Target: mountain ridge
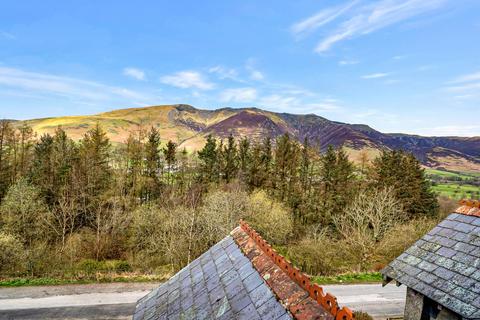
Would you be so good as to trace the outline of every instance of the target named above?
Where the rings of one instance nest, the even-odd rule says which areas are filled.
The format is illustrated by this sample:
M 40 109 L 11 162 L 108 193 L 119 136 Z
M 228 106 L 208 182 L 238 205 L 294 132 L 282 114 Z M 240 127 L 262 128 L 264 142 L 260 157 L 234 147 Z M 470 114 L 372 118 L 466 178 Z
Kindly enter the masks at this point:
M 345 147 L 352 157 L 365 150 L 372 156 L 379 153 L 383 149 L 404 149 L 416 155 L 425 165 L 437 168 L 446 166 L 450 169 L 463 169 L 480 171 L 480 137 L 458 137 L 454 136 L 442 137 L 430 137 L 398 133 L 383 133 L 365 124 L 351 124 L 330 120 L 315 114 L 300 114 L 278 113 L 257 108 L 222 108 L 214 110 L 203 110 L 184 104 L 177 105 L 163 105 L 138 108 L 119 109 L 93 115 L 79 116 L 53 117 L 18 121 L 14 123 L 28 123 L 38 134 L 53 133 L 60 125 L 73 139 L 79 139 L 90 128 L 98 123 L 105 129 L 110 139 L 116 143 L 124 143 L 132 130 L 154 126 L 159 129 L 162 139 L 175 141 L 182 147 L 192 150 L 197 150 L 202 147 L 208 134 L 221 138 L 226 138 L 231 134 L 236 137 L 248 136 L 255 140 L 268 136 L 274 137 L 287 133 L 299 141 L 307 138 L 324 149 L 330 144 Z

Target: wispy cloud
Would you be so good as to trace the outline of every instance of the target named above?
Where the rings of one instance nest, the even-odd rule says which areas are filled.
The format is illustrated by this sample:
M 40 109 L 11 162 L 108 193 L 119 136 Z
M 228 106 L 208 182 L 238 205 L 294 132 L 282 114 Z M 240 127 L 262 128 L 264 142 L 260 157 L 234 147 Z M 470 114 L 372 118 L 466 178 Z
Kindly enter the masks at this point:
M 200 73 L 196 71 L 181 71 L 170 75 L 164 76 L 160 79 L 162 83 L 170 85 L 175 87 L 182 88 L 193 88 L 201 90 L 210 90 L 215 87 L 214 83 L 210 82 Z
M 303 20 L 298 22 L 291 26 L 291 31 L 296 37 L 307 34 L 314 31 L 322 26 L 327 24 L 331 22 L 339 17 L 346 12 L 355 5 L 359 1 L 352 1 L 347 4 L 333 7 L 322 10 L 311 16 Z
M 254 88 L 245 87 L 247 88 L 239 88 L 227 89 L 220 93 L 220 101 L 225 102 L 237 102 L 242 103 L 247 102 L 251 102 L 257 99 L 257 90 Z
M 407 55 L 395 55 L 397 56 L 393 56 L 392 59 L 395 60 L 403 60 L 407 58 L 409 56 Z
M 374 74 L 370 74 L 362 76 L 363 79 L 375 79 L 387 77 L 390 74 L 388 73 L 372 73 Z
M 480 72 L 475 72 L 475 73 L 464 75 L 458 77 L 451 82 L 453 83 L 462 83 L 474 81 L 480 81 Z
M 471 96 L 475 94 L 476 95 L 480 94 L 480 72 L 476 72 L 474 73 L 468 74 L 457 77 L 448 83 L 450 85 L 446 89 L 451 92 L 459 92 L 463 93 L 463 95 L 467 94 Z
M 429 136 L 464 136 L 469 137 L 476 136 L 480 136 L 480 125 L 445 125 L 443 126 L 438 126 L 422 128 L 417 129 L 418 134 Z
M 255 67 L 255 60 L 251 58 L 247 60 L 245 68 L 249 72 L 250 76 L 250 79 L 257 81 L 260 81 L 264 79 L 265 78 L 264 74 Z
M 49 95 L 87 102 L 92 101 L 98 102 L 116 100 L 125 100 L 131 103 L 148 104 L 155 101 L 155 97 L 149 94 L 143 93 L 120 87 L 111 86 L 92 81 L 68 77 L 49 74 L 25 71 L 20 69 L 4 67 L 0 67 L 0 87 L 4 87 L 28 93 L 44 95 Z
M 216 74 L 221 80 L 228 79 L 236 81 L 239 81 L 238 76 L 238 72 L 236 69 L 232 68 L 228 68 L 219 65 L 209 68 L 208 71 L 210 73 Z
M 0 30 L 0 36 L 1 38 L 5 38 L 11 40 L 17 39 L 16 38 L 16 36 L 11 33 L 3 31 Z
M 144 71 L 137 68 L 130 67 L 123 69 L 123 74 L 127 76 L 131 77 L 137 80 L 146 80 L 146 76 Z
M 324 113 L 341 112 L 343 109 L 338 100 L 329 98 L 319 99 L 317 98 L 305 100 L 305 97 L 301 96 L 278 94 L 271 94 L 261 97 L 258 101 L 259 106 L 273 111 L 295 113 L 303 114 L 312 113 L 319 115 Z
M 343 66 L 354 65 L 359 63 L 359 61 L 355 60 L 342 60 L 337 63 L 341 66 Z
M 381 0 L 374 3 L 368 3 L 361 5 L 355 5 L 357 2 L 349 2 L 341 7 L 337 6 L 325 9 L 315 15 L 308 18 L 293 25 L 291 28 L 295 34 L 309 32 L 317 28 L 335 20 L 340 20 L 330 33 L 325 36 L 317 45 L 315 49 L 316 53 L 322 53 L 327 51 L 336 43 L 349 39 L 362 36 L 392 25 L 408 20 L 412 18 L 435 10 L 440 8 L 446 4 L 448 0 Z

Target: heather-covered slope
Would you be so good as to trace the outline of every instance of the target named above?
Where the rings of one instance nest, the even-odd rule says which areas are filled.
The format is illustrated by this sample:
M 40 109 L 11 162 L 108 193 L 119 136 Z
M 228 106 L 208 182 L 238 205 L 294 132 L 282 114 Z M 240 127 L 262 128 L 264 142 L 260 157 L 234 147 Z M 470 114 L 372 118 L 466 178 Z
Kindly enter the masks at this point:
M 382 149 L 404 149 L 413 153 L 426 165 L 433 167 L 443 167 L 453 170 L 480 171 L 480 137 L 465 138 L 461 137 L 426 137 L 402 134 L 388 134 L 382 133 L 362 124 L 348 124 L 332 121 L 316 115 L 299 115 L 284 113 L 276 113 L 254 108 L 238 109 L 226 108 L 215 110 L 200 110 L 188 105 L 166 105 L 158 106 L 117 110 L 90 116 L 77 116 L 26 120 L 39 134 L 48 132 L 52 133 L 58 126 L 62 126 L 72 138 L 79 139 L 83 133 L 98 122 L 105 129 L 113 142 L 120 143 L 125 141 L 130 131 L 153 126 L 159 129 L 163 140 L 172 140 L 189 149 L 196 150 L 202 146 L 208 133 L 223 139 L 231 134 L 237 137 L 247 136 L 253 139 L 259 139 L 265 136 L 275 137 L 287 132 L 301 142 L 306 137 L 323 148 L 330 144 L 337 146 L 345 146 L 355 160 L 360 150 L 364 150 L 368 155 L 375 155 Z

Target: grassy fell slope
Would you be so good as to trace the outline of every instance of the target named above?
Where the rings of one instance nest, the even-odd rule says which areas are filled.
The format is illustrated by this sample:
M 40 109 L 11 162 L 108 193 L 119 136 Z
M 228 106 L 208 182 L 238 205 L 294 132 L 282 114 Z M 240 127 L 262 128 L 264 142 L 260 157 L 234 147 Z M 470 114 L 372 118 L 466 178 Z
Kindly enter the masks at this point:
M 275 137 L 287 132 L 301 142 L 306 136 L 313 143 L 324 149 L 330 144 L 345 147 L 353 161 L 357 161 L 361 152 L 366 153 L 370 158 L 376 156 L 383 149 L 404 149 L 415 154 L 426 165 L 433 168 L 442 167 L 449 170 L 480 172 L 480 137 L 467 138 L 453 137 L 424 137 L 412 135 L 382 133 L 362 124 L 349 124 L 332 121 L 313 114 L 303 115 L 271 112 L 255 108 L 236 109 L 228 108 L 213 110 L 201 110 L 188 105 L 162 105 L 147 107 L 116 110 L 89 116 L 74 116 L 28 120 L 26 121 L 38 134 L 53 133 L 60 125 L 73 139 L 80 139 L 84 133 L 98 123 L 102 126 L 114 143 L 124 143 L 130 132 L 140 129 L 148 129 L 153 126 L 159 129 L 163 141 L 171 140 L 190 150 L 197 150 L 202 147 L 208 134 L 224 139 L 231 134 L 237 137 L 247 136 L 254 140 L 267 136 Z

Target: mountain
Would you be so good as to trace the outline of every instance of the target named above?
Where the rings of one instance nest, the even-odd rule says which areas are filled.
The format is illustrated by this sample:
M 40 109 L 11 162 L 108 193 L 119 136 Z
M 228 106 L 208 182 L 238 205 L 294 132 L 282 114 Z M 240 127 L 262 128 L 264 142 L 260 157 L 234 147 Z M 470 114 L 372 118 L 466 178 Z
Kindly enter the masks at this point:
M 24 121 L 40 134 L 53 133 L 59 125 L 74 139 L 79 139 L 90 128 L 98 123 L 106 130 L 111 140 L 116 143 L 123 143 L 131 131 L 153 126 L 158 128 L 163 140 L 172 140 L 191 150 L 197 150 L 203 146 L 206 136 L 210 134 L 220 138 L 226 138 L 231 134 L 236 137 L 245 136 L 258 140 L 266 136 L 274 137 L 287 133 L 302 142 L 306 136 L 311 141 L 319 143 L 322 149 L 330 144 L 344 147 L 353 160 L 357 160 L 362 152 L 366 152 L 371 157 L 376 155 L 383 149 L 404 149 L 416 155 L 426 166 L 458 171 L 480 171 L 480 137 L 426 137 L 414 135 L 382 133 L 366 125 L 335 122 L 313 114 L 301 115 L 271 112 L 255 108 L 203 110 L 187 105 L 164 105 L 141 108 L 122 109 L 90 116 L 74 116 L 28 120 Z

